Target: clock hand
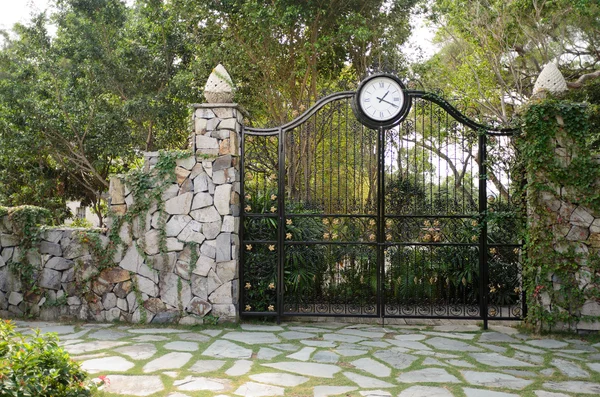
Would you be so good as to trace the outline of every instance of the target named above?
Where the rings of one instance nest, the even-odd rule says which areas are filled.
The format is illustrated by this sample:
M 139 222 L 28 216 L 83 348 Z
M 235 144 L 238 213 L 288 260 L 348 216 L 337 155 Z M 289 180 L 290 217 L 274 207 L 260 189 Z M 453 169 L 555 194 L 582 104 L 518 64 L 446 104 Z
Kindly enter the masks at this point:
M 379 102 L 380 104 L 383 100 L 384 102 L 384 98 L 389 94 L 389 91 L 388 91 L 382 96 L 384 97 L 380 98 L 377 97 L 378 100 L 379 98 Z
M 395 104 L 384 99 L 385 98 L 385 94 L 384 97 L 381 98 L 377 97 L 375 98 L 378 99 L 380 103 L 383 102 L 384 102 L 397 108 L 399 106 Z

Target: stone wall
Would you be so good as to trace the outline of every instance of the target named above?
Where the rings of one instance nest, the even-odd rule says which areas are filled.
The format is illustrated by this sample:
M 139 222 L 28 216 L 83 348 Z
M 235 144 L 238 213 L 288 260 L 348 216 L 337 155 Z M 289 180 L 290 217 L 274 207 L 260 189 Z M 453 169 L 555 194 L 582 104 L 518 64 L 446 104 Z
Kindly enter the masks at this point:
M 26 291 L 10 263 L 21 262 L 20 241 L 7 214 L 0 219 L 0 317 L 31 316 L 45 320 L 76 319 L 87 321 L 110 321 L 196 324 L 202 323 L 205 316 L 210 315 L 225 320 L 238 320 L 238 272 L 240 213 L 239 135 L 242 128 L 242 114 L 235 104 L 205 104 L 193 106 L 192 129 L 190 136 L 191 157 L 177 159 L 175 171 L 176 180 L 161 188 L 163 196 L 142 213 L 129 216 L 136 207 L 136 196 L 127 176 L 114 176 L 109 183 L 110 209 L 117 216 L 111 218 L 107 230 L 55 229 L 43 230 L 35 248 L 27 253 L 27 261 L 33 270 L 34 288 Z M 155 173 L 160 153 L 144 153 L 144 171 L 150 175 Z M 103 266 L 87 233 L 100 241 L 101 251 L 110 252 L 112 256 Z M 110 240 L 112 227 L 119 238 Z
M 596 270 L 589 266 L 592 258 L 600 256 L 600 213 L 579 203 L 581 198 L 574 186 L 574 180 L 565 180 L 559 185 L 553 184 L 545 174 L 539 172 L 535 174 L 529 173 L 529 183 L 535 183 L 552 187 L 550 191 L 543 191 L 533 195 L 529 191 L 529 227 L 544 228 L 550 231 L 553 249 L 557 254 L 573 253 L 576 257 L 568 278 L 572 278 L 580 291 L 569 290 L 560 276 L 550 274 L 548 279 L 553 291 L 543 289 L 539 291 L 539 297 L 542 307 L 550 312 L 553 308 L 559 311 L 570 310 L 567 303 L 552 297 L 557 295 L 552 292 L 567 288 L 566 294 L 586 296 L 583 306 L 578 309 L 574 316 L 580 319 L 576 324 L 556 324 L 555 328 L 568 330 L 575 326 L 578 331 L 600 330 L 600 322 L 580 320 L 585 316 L 600 318 L 600 302 L 595 297 L 600 286 L 593 281 L 597 277 Z M 577 146 L 574 142 L 563 134 L 558 134 L 552 142 L 555 157 L 563 168 L 567 168 L 573 160 L 578 157 Z M 538 206 L 544 210 L 544 216 L 536 215 L 531 206 Z M 600 168 L 600 157 L 596 157 L 595 162 Z M 595 184 L 600 190 L 600 179 Z M 529 291 L 536 295 L 537 291 Z

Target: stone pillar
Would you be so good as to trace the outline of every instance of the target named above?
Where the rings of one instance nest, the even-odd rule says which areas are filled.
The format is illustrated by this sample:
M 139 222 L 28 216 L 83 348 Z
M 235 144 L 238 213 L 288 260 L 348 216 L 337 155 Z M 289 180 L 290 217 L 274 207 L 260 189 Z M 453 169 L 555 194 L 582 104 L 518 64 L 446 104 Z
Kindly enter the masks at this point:
M 238 319 L 238 293 L 239 287 L 238 270 L 239 266 L 240 190 L 240 143 L 243 117 L 237 105 L 232 103 L 233 89 L 230 77 L 225 69 L 219 64 L 213 71 L 206 84 L 205 95 L 208 103 L 193 105 L 193 130 L 190 142 L 198 164 L 202 164 L 203 171 L 193 179 L 194 199 L 190 215 L 202 224 L 202 231 L 206 239 L 202 244 L 199 267 L 205 266 L 204 257 L 212 266 L 206 268 L 207 276 L 207 300 L 212 306 L 212 315 L 222 318 Z M 214 263 L 209 258 L 214 258 Z

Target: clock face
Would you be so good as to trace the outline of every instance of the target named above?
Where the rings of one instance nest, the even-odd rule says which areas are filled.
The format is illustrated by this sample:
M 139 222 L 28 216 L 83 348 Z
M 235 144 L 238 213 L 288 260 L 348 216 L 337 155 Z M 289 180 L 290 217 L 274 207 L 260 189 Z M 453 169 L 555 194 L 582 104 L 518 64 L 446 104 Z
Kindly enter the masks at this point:
M 365 116 L 376 121 L 385 121 L 392 120 L 401 113 L 404 107 L 404 95 L 401 86 L 396 80 L 386 76 L 379 76 L 369 80 L 362 86 L 358 95 L 358 104 Z
M 411 103 L 410 98 L 404 90 L 405 88 L 400 79 L 394 75 L 382 73 L 371 76 L 366 79 L 360 84 L 352 102 L 352 108 L 358 120 L 367 127 L 374 128 L 390 128 L 401 122 L 409 112 Z

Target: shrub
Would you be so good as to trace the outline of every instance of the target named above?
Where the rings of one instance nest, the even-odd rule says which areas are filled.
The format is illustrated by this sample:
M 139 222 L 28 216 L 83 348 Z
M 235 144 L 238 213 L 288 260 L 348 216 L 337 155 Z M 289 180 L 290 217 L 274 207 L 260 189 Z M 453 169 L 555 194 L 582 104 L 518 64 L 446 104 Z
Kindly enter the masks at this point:
M 86 379 L 87 375 L 80 367 L 78 363 L 74 362 L 64 350 L 57 345 L 58 339 L 54 334 L 40 335 L 38 330 L 34 335 L 24 336 L 14 331 L 14 326 L 8 321 L 0 320 L 0 396 L 13 396 L 18 397 L 25 396 L 72 397 L 91 396 L 96 389 L 95 384 Z

